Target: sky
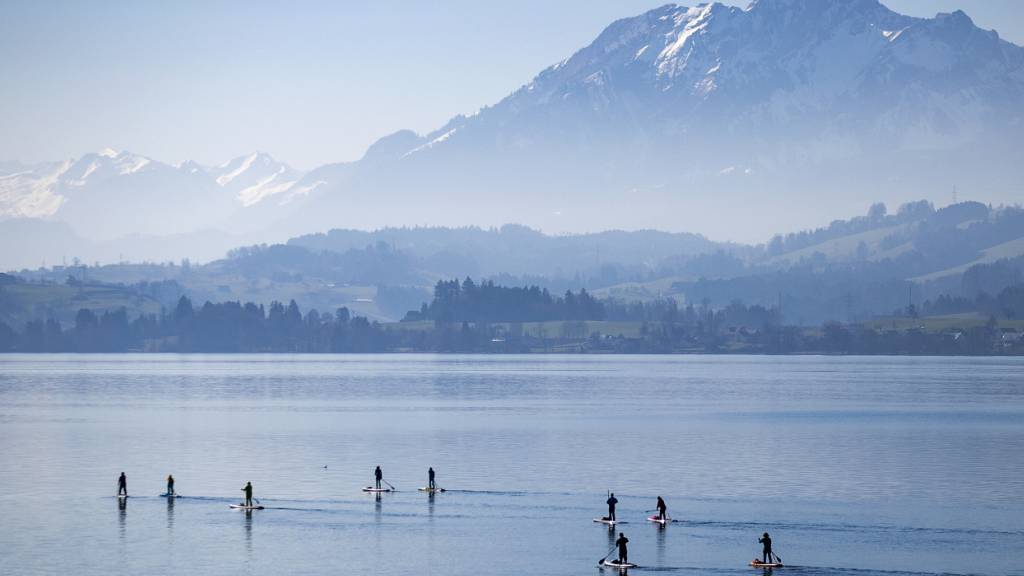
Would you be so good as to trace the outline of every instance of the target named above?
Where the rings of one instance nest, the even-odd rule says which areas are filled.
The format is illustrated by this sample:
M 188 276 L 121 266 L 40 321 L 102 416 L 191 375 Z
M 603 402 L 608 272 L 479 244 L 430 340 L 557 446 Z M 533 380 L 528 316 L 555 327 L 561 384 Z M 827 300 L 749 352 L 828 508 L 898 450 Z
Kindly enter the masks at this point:
M 193 160 L 214 165 L 258 149 L 303 170 L 326 163 L 358 159 L 374 140 L 400 129 L 430 132 L 458 113 L 470 113 L 501 99 L 545 68 L 589 43 L 609 22 L 654 8 L 663 2 L 628 0 L 540 0 L 488 2 L 466 0 L 361 2 L 206 1 L 147 2 L 0 0 L 0 161 L 38 162 L 76 157 L 108 147 L 142 154 L 166 162 Z M 1024 45 L 1024 0 L 888 0 L 883 3 L 899 12 L 921 17 L 962 8 L 981 28 L 996 29 L 1004 39 Z

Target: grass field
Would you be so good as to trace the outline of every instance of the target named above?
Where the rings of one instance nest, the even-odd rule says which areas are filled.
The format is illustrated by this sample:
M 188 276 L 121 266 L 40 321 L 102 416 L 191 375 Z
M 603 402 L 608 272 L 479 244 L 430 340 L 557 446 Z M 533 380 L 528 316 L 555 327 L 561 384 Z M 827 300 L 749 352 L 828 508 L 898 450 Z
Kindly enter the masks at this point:
M 906 229 L 906 224 L 892 226 L 839 237 L 773 257 L 767 263 L 771 265 L 792 264 L 798 262 L 803 258 L 811 258 L 815 253 L 819 252 L 831 259 L 849 259 L 855 257 L 859 245 L 863 241 L 870 254 L 881 252 L 880 243 L 889 235 L 899 233 Z
M 911 280 L 918 282 L 925 282 L 934 280 L 945 277 L 962 274 L 971 267 L 980 264 L 992 263 L 1002 259 L 1014 258 L 1019 256 L 1024 255 L 1024 238 L 1018 238 L 983 250 L 981 256 L 975 260 L 961 265 L 912 278 Z
M 161 303 L 151 297 L 139 293 L 133 289 L 116 286 L 99 285 L 35 284 L 14 284 L 3 286 L 0 290 L 0 320 L 19 330 L 30 319 L 50 318 L 56 319 L 65 326 L 73 325 L 75 315 L 80 309 L 87 308 L 99 314 L 105 311 L 111 311 L 124 307 L 127 311 L 130 319 L 142 314 L 158 314 L 161 309 Z
M 916 318 L 896 317 L 878 318 L 865 322 L 865 326 L 881 330 L 894 329 L 901 331 L 916 328 L 921 328 L 927 332 L 940 332 L 955 329 L 967 329 L 985 325 L 988 320 L 987 316 L 970 313 L 971 314 L 962 314 Z M 1024 329 L 1024 319 L 1007 320 L 1002 318 L 998 323 L 998 328 L 1013 328 L 1019 330 Z

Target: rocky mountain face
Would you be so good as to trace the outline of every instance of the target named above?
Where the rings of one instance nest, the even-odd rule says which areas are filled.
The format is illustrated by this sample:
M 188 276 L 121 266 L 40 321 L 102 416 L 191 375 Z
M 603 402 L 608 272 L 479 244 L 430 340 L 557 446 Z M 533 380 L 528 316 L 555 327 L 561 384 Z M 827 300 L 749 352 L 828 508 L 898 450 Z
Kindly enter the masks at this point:
M 717 4 L 688 7 L 670 4 L 611 24 L 588 46 L 546 70 L 501 101 L 422 136 L 405 130 L 379 140 L 360 161 L 327 165 L 303 174 L 259 152 L 211 168 L 188 162 L 176 167 L 134 154 L 106 151 L 69 161 L 27 167 L 0 163 L 0 217 L 57 218 L 89 238 L 110 238 L 128 233 L 179 234 L 205 229 L 266 234 L 271 237 L 342 227 L 365 229 L 388 225 L 499 225 L 513 221 L 553 231 L 590 231 L 610 228 L 688 230 L 724 240 L 764 239 L 777 230 L 801 228 L 835 214 L 858 212 L 876 199 L 896 203 L 925 197 L 943 204 L 955 184 L 964 196 L 994 203 L 1020 202 L 1024 172 L 1018 153 L 1024 138 L 1024 49 L 979 28 L 961 11 L 925 19 L 897 14 L 875 0 L 756 0 L 744 9 Z
M 962 11 L 923 20 L 896 14 L 874 0 L 758 0 L 745 9 L 713 4 L 691 8 L 669 5 L 611 24 L 592 44 L 546 70 L 499 103 L 469 117 L 457 117 L 366 179 L 389 200 L 415 203 L 417 198 L 453 197 L 491 218 L 512 212 L 522 220 L 552 229 L 620 226 L 727 230 L 732 226 L 764 228 L 763 218 L 803 219 L 823 193 L 833 206 L 860 207 L 878 197 L 899 201 L 932 196 L 944 199 L 953 185 L 986 192 L 994 201 L 1011 201 L 1020 191 L 1021 172 L 1011 152 L 1024 140 L 1024 50 L 974 26 Z

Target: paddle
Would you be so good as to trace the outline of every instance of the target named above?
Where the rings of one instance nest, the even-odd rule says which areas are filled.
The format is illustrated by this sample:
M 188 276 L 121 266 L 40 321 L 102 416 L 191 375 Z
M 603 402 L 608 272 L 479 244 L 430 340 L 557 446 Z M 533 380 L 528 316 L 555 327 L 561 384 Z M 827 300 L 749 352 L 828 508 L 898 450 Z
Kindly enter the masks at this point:
M 782 558 L 773 552 L 772 554 L 775 558 L 778 564 L 783 564 Z
M 618 546 L 616 545 L 615 545 L 598 561 L 598 565 L 600 565 L 616 550 Z
M 383 482 L 393 491 L 397 491 L 393 485 L 386 481 L 387 480 L 382 479 L 382 483 Z

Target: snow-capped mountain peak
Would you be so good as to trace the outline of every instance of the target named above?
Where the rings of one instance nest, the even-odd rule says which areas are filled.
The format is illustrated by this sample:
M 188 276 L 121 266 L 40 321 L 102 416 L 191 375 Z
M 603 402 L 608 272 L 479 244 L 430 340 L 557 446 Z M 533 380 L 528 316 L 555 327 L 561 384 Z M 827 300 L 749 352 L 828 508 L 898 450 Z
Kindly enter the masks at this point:
M 237 210 L 253 206 L 271 198 L 281 205 L 306 194 L 318 186 L 318 182 L 299 184 L 303 174 L 261 152 L 241 156 L 215 167 L 205 167 L 193 160 L 174 165 L 159 162 L 138 154 L 106 148 L 71 160 L 26 166 L 14 163 L 0 164 L 0 218 L 35 218 L 56 216 L 75 225 L 77 229 L 104 235 L 134 232 L 167 233 L 184 231 L 195 225 L 225 220 Z M 132 228 L 144 220 L 150 223 L 143 229 Z
M 89 202 L 134 202 L 143 211 L 145 198 L 194 227 L 194 215 L 244 214 L 247 222 L 297 213 L 303 226 L 408 224 L 425 222 L 463 224 L 452 219 L 472 213 L 481 226 L 516 221 L 553 230 L 640 227 L 707 231 L 707 225 L 758 227 L 767 219 L 811 211 L 819 195 L 830 194 L 830 205 L 848 212 L 883 197 L 894 201 L 925 197 L 957 180 L 992 193 L 985 201 L 1012 201 L 1024 178 L 1018 157 L 1024 124 L 1024 49 L 976 27 L 962 10 L 923 19 L 895 13 L 877 0 L 753 0 L 745 9 L 716 3 L 693 6 L 667 5 L 611 23 L 590 44 L 544 70 L 502 100 L 469 116 L 458 115 L 426 135 L 402 131 L 380 139 L 359 162 L 326 165 L 304 174 L 258 151 L 209 168 L 190 161 L 173 167 L 130 153 L 106 150 L 69 162 L 0 170 L 0 215 L 74 214 Z M 74 217 L 92 226 L 115 220 L 99 210 Z M 209 197 L 227 205 L 211 212 L 201 205 Z
M 232 159 L 217 167 L 215 172 L 219 174 L 216 178 L 217 185 L 226 186 L 233 180 L 248 171 L 261 155 L 258 151 L 248 155 Z
M 237 157 L 209 170 L 217 185 L 231 192 L 243 206 L 250 206 L 269 198 L 287 194 L 293 190 L 304 174 L 275 159 L 267 153 L 257 151 L 244 156 Z

